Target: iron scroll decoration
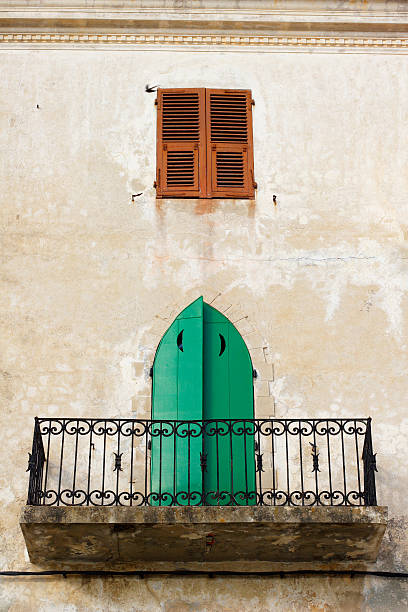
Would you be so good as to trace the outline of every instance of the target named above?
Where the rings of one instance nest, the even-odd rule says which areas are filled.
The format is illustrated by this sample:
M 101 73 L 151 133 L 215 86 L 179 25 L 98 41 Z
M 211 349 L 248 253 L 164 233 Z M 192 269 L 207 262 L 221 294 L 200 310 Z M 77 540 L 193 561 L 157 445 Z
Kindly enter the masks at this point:
M 375 480 L 376 465 L 371 436 L 371 419 L 255 419 L 235 420 L 221 419 L 202 421 L 176 421 L 168 420 L 41 418 L 35 422 L 32 450 L 30 454 L 28 504 L 33 505 L 127 506 L 170 505 L 244 505 L 248 504 L 280 506 L 351 506 L 376 505 Z M 149 490 L 149 441 L 153 438 L 164 439 L 172 436 L 176 439 L 193 440 L 205 436 L 232 440 L 253 438 L 255 442 L 256 462 L 256 490 L 219 489 L 205 492 L 195 489 L 179 491 Z M 207 456 L 200 454 L 199 463 L 203 474 L 207 468 Z M 276 469 L 280 475 L 276 480 Z

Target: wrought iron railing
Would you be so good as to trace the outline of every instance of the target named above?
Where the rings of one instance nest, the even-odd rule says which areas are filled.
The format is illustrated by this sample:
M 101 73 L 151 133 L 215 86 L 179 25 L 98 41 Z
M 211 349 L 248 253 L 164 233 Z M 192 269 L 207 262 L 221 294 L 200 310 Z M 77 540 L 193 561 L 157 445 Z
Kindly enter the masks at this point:
M 349 506 L 376 505 L 375 473 L 376 467 L 371 434 L 371 419 L 290 419 L 179 421 L 163 420 L 159 421 L 126 419 L 36 418 L 32 450 L 29 461 L 30 478 L 27 504 L 33 505 L 115 505 L 132 506 L 207 505 L 330 506 L 345 505 Z

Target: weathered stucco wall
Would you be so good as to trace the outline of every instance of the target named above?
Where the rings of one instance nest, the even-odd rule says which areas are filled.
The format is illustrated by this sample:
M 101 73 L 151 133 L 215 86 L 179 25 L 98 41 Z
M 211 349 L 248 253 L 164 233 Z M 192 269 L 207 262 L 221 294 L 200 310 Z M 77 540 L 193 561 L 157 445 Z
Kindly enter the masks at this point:
M 109 50 L 1 50 L 0 127 L 0 210 L 2 235 L 1 340 L 0 559 L 1 569 L 31 569 L 18 523 L 27 488 L 26 461 L 31 442 L 34 416 L 149 416 L 149 371 L 158 339 L 179 310 L 201 294 L 237 321 L 261 373 L 257 389 L 257 415 L 289 417 L 372 416 L 379 505 L 389 505 L 390 520 L 376 568 L 408 572 L 407 444 L 408 176 L 408 58 L 399 54 L 254 52 L 144 50 L 116 48 Z M 173 611 L 256 610 L 407 610 L 408 592 L 404 581 L 369 578 L 195 578 L 157 576 L 141 579 L 37 578 L 3 579 L 0 584 L 0 610 L 156 610 Z M 155 95 L 143 92 L 146 83 L 169 87 L 193 86 L 251 88 L 256 104 L 254 111 L 255 171 L 259 187 L 255 201 L 155 200 Z M 144 192 L 132 202 L 131 194 Z

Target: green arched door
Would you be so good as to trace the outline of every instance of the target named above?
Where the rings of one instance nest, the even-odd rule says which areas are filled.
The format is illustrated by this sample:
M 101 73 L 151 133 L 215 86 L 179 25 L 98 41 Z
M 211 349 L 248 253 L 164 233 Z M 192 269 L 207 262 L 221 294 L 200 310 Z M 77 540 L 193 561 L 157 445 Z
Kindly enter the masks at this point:
M 157 350 L 153 368 L 152 419 L 164 421 L 162 425 L 157 424 L 152 433 L 151 484 L 151 504 L 169 506 L 177 495 L 176 503 L 191 505 L 202 503 L 206 505 L 222 505 L 229 504 L 250 505 L 256 502 L 254 443 L 254 436 L 250 434 L 252 424 L 241 419 L 254 419 L 252 365 L 247 348 L 238 331 L 227 318 L 200 297 L 179 315 L 164 335 Z M 165 419 L 209 421 L 202 435 L 197 425 L 180 426 L 175 434 L 171 426 L 165 423 Z M 237 420 L 231 428 L 225 420 Z

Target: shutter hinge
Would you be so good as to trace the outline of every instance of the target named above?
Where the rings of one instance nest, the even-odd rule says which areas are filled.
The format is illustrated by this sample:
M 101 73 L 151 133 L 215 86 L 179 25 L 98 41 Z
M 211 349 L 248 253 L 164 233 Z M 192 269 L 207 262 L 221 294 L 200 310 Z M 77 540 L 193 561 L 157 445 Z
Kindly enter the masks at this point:
M 251 174 L 252 178 L 253 188 L 256 189 L 258 188 L 258 185 L 254 178 L 254 174 L 252 170 L 251 169 Z
M 156 189 L 161 186 L 161 171 L 162 170 L 158 169 L 157 174 L 157 181 L 154 181 L 153 187 Z
M 251 99 L 251 105 L 254 106 L 255 106 L 255 100 L 253 99 Z
M 156 98 L 154 102 L 155 106 L 158 106 L 158 99 Z

